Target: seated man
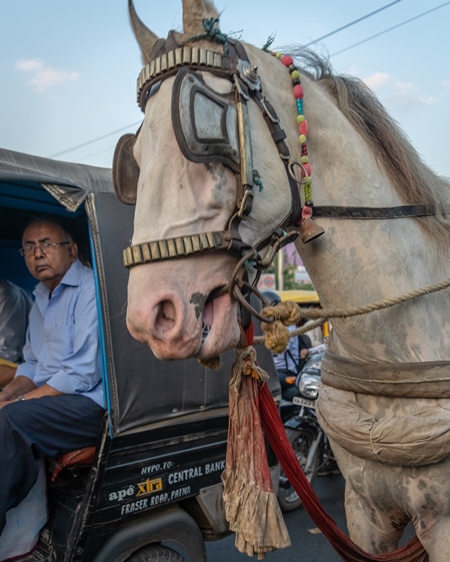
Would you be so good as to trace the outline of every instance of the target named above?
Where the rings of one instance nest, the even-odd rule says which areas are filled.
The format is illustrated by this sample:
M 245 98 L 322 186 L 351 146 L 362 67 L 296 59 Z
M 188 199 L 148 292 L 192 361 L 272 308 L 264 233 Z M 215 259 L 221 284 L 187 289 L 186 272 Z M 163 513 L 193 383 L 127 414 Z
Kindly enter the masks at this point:
M 288 346 L 284 352 L 278 354 L 274 354 L 274 361 L 281 387 L 282 393 L 282 397 L 286 400 L 292 401 L 293 397 L 299 394 L 295 385 L 286 383 L 286 378 L 298 375 L 306 362 L 311 344 L 310 338 L 306 334 L 302 334 L 290 339 Z M 288 327 L 289 331 L 292 331 L 304 324 L 304 319 L 296 325 Z
M 22 240 L 22 250 L 29 272 L 40 281 L 34 292 L 35 301 L 32 307 L 24 352 L 24 363 L 19 365 L 14 380 L 6 386 L 0 396 L 0 535 L 4 529 L 6 512 L 20 503 L 26 496 L 36 481 L 39 470 L 39 458 L 54 457 L 71 450 L 96 444 L 104 415 L 99 346 L 98 317 L 93 273 L 77 259 L 77 245 L 73 241 L 69 232 L 58 220 L 41 218 L 34 221 L 26 227 Z
M 9 281 L 0 278 L 0 390 L 13 379 L 17 367 L 17 363 L 22 359 L 22 352 L 25 341 L 25 337 L 28 324 L 28 318 L 32 302 L 30 297 L 27 292 Z

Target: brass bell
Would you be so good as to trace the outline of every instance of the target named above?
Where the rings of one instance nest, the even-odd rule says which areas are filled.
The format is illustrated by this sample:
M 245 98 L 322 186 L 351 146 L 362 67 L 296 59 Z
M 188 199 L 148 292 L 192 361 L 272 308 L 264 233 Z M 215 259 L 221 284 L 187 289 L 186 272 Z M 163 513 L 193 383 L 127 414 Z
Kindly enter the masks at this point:
M 301 238 L 303 243 L 307 243 L 315 239 L 324 234 L 325 230 L 321 227 L 314 223 L 311 217 L 307 217 L 302 220 L 301 225 Z

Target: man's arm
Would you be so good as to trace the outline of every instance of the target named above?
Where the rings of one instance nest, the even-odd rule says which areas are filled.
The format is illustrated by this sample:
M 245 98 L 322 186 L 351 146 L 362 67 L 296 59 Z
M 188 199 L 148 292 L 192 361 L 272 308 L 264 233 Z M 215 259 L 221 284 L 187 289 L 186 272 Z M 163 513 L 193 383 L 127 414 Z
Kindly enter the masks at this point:
M 302 360 L 303 359 L 307 357 L 309 352 L 309 348 L 311 348 L 311 341 L 309 337 L 305 334 L 301 334 L 298 341 L 299 345 L 299 356 Z
M 44 396 L 56 396 L 64 394 L 48 385 L 49 384 L 45 384 L 40 387 L 36 387 L 23 395 L 26 400 L 31 399 L 40 398 Z
M 322 353 L 326 352 L 328 348 L 327 344 L 324 343 L 314 347 L 310 348 L 308 351 L 309 356 L 316 355 L 314 354 Z
M 26 377 L 21 377 L 19 376 L 10 383 L 0 394 L 0 409 L 7 404 L 18 400 L 18 396 L 23 396 L 24 400 L 39 398 L 46 396 L 57 396 L 63 394 L 46 384 L 38 388 L 31 380 Z M 6 396 L 5 400 L 2 395 Z
M 79 296 L 74 311 L 74 324 L 72 352 L 60 360 L 59 370 L 47 380 L 47 385 L 64 394 L 76 394 L 89 391 L 96 387 L 101 380 L 101 371 L 99 361 L 99 342 L 98 313 L 96 303 L 95 287 L 92 280 L 92 285 L 84 287 Z

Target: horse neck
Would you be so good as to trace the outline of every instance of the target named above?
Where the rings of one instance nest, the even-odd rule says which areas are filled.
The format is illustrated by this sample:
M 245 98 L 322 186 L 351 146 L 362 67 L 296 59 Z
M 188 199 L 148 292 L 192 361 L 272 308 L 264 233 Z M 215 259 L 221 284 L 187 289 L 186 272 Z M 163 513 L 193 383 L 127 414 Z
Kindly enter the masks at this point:
M 450 277 L 450 267 L 447 259 L 443 260 L 431 238 L 425 234 L 416 219 L 405 219 L 382 221 L 342 221 L 323 219 L 318 221 L 325 229 L 325 235 L 308 245 L 298 242 L 297 247 L 325 308 L 347 308 L 397 296 Z M 318 83 L 303 78 L 302 83 L 305 91 L 304 112 L 309 125 L 308 149 L 313 181 L 313 199 L 316 205 L 365 206 L 386 207 L 404 204 L 395 190 L 387 174 L 378 163 L 371 149 Z M 411 361 L 447 359 L 450 310 L 448 295 L 436 293 L 411 303 L 403 304 L 391 309 L 343 320 L 333 320 L 333 349 L 342 355 L 362 360 Z M 268 100 L 278 100 L 277 111 L 288 137 L 287 141 L 294 159 L 300 159 L 295 104 L 292 99 L 292 88 L 287 71 L 280 65 L 286 77 L 277 69 L 275 79 L 264 85 Z M 431 316 L 440 330 L 433 330 L 434 345 L 430 345 L 430 326 L 425 320 Z

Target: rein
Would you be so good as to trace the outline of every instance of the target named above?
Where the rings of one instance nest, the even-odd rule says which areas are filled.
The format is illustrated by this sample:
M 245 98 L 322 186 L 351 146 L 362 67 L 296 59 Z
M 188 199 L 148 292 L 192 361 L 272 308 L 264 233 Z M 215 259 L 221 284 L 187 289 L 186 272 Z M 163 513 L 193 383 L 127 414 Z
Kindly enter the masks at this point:
M 297 323 L 301 319 L 316 319 L 315 321 L 289 332 L 283 332 L 280 336 L 282 341 L 305 333 L 321 325 L 327 320 L 334 318 L 347 318 L 365 314 L 397 305 L 419 297 L 439 291 L 450 287 L 450 278 L 440 282 L 426 286 L 420 289 L 413 290 L 400 296 L 388 298 L 375 302 L 360 306 L 343 309 L 304 309 L 295 305 L 295 316 L 293 316 L 292 310 L 292 306 L 286 306 L 287 302 L 278 304 L 262 311 L 261 315 L 264 322 L 271 325 L 274 321 L 279 321 L 285 326 Z M 268 331 L 274 331 L 263 323 L 262 327 L 266 334 L 265 336 L 259 336 L 254 338 L 254 344 L 264 344 L 273 351 L 273 346 L 279 346 L 278 340 L 273 344 L 268 344 L 266 335 Z

